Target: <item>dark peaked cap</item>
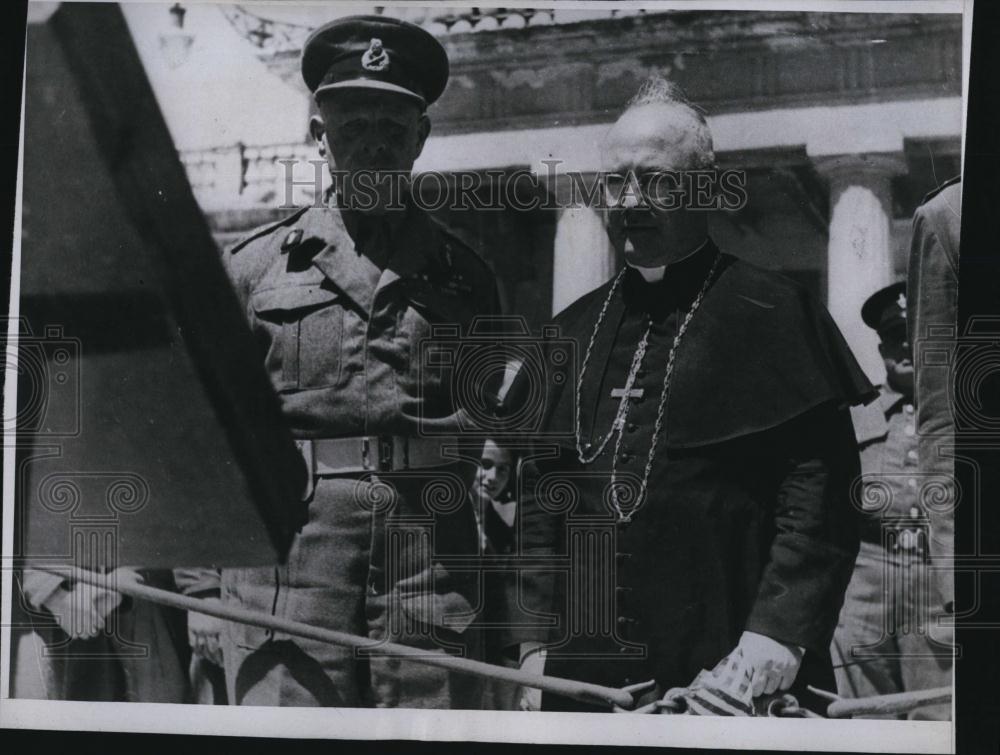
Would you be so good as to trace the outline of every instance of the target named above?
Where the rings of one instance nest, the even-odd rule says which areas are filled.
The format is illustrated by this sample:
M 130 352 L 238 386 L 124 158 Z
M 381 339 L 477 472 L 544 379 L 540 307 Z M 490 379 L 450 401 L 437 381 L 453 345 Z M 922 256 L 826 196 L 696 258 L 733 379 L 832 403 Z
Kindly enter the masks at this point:
M 901 324 L 905 325 L 906 309 L 905 305 L 906 285 L 905 281 L 899 281 L 875 292 L 864 303 L 861 310 L 862 319 L 868 326 L 881 333 L 896 325 Z
M 301 66 L 304 82 L 317 98 L 324 93 L 343 88 L 365 88 L 396 92 L 415 97 L 425 105 L 433 103 L 443 92 L 449 76 L 449 62 L 444 48 L 432 34 L 411 23 L 386 16 L 352 16 L 335 20 L 317 29 L 307 39 L 302 49 Z

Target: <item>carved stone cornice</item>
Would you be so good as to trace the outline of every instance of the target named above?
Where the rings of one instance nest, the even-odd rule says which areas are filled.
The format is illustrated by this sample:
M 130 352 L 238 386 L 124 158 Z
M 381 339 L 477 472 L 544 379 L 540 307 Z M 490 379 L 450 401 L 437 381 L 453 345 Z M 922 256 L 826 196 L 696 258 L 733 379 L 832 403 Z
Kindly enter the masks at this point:
M 675 11 L 483 32 L 449 33 L 440 37 L 451 59 L 451 79 L 444 95 L 431 111 L 436 134 L 574 125 L 612 121 L 645 76 L 659 72 L 680 84 L 694 100 L 713 114 L 815 104 L 827 105 L 961 95 L 961 17 L 957 15 L 781 12 Z M 266 63 L 284 78 L 300 86 L 297 49 L 275 53 Z
M 813 104 L 824 105 L 957 95 L 961 92 L 961 23 L 958 17 L 849 14 L 775 13 L 697 13 L 658 14 L 490 34 L 452 36 L 444 40 L 452 60 L 452 82 L 433 113 L 437 133 L 582 124 L 611 121 L 648 74 L 657 73 L 670 77 L 712 114 Z

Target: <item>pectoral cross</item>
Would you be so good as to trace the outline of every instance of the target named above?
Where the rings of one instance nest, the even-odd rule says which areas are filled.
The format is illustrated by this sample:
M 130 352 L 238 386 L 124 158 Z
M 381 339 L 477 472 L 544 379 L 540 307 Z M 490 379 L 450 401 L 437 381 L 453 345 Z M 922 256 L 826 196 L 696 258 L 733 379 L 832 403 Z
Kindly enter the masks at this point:
M 640 388 L 633 388 L 628 391 L 628 397 L 631 399 L 639 399 L 643 397 L 644 393 L 644 389 Z M 620 399 L 626 395 L 625 388 L 615 388 L 611 390 L 611 398 L 615 398 Z

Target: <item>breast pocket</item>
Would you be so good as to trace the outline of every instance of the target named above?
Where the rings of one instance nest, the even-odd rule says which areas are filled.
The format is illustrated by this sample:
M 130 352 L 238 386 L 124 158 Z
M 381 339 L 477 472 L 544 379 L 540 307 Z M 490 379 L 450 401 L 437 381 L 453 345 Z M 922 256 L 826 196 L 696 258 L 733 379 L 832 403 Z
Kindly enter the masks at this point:
M 456 313 L 449 310 L 448 303 L 422 293 L 408 296 L 402 315 L 400 334 L 408 343 L 410 353 L 408 377 L 421 387 L 424 392 L 435 393 L 448 383 L 455 367 L 455 355 L 461 343 L 461 336 L 466 330 Z
M 281 390 L 329 387 L 338 385 L 341 377 L 344 312 L 338 293 L 315 285 L 267 289 L 253 292 L 250 301 L 255 318 L 267 340 L 266 367 L 276 388 Z

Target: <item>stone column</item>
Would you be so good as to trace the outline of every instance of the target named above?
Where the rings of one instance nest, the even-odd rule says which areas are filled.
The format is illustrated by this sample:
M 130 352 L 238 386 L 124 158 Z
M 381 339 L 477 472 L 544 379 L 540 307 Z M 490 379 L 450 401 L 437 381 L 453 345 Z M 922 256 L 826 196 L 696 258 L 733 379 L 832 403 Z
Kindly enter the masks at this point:
M 603 221 L 598 212 L 589 207 L 569 207 L 561 210 L 557 223 L 554 245 L 552 309 L 553 315 L 557 314 L 582 296 L 611 279 L 615 271 L 615 254 L 606 233 Z
M 817 159 L 817 169 L 828 179 L 830 191 L 830 216 L 827 269 L 828 273 L 827 306 L 865 372 L 874 383 L 882 383 L 885 377 L 883 362 L 878 352 L 878 335 L 862 321 L 860 312 L 863 302 L 875 291 L 893 282 L 894 277 L 891 241 L 891 177 L 905 171 L 905 162 L 897 155 L 844 155 Z

